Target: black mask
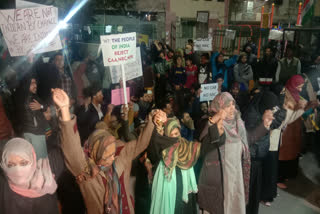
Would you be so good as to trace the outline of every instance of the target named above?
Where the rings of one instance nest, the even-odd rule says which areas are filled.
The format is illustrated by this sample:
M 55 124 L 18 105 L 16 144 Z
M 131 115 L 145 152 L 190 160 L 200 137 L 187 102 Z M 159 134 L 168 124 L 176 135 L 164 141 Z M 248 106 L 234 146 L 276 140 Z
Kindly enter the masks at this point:
M 278 94 L 279 103 L 281 107 L 283 106 L 285 98 L 285 94 L 280 94 L 279 96 Z
M 273 121 L 270 127 L 271 130 L 279 128 L 284 120 L 285 120 L 287 111 L 283 108 L 281 106 L 280 110 L 275 113 L 274 116 L 275 119 Z

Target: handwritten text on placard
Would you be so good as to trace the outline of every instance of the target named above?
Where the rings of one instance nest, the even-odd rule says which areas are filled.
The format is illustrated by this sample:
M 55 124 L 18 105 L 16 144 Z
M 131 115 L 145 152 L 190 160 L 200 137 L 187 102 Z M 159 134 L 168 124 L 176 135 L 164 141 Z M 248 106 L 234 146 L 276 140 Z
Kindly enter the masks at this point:
M 3 34 L 9 50 L 11 56 L 24 56 L 31 52 L 36 53 L 40 53 L 52 51 L 62 49 L 60 38 L 58 34 L 54 36 L 52 40 L 41 43 L 41 46 L 37 45 L 47 37 L 50 32 L 57 26 L 58 22 L 58 10 L 56 7 L 48 6 L 46 7 L 40 7 L 20 9 L 0 10 L 0 27 Z M 39 47 L 36 50 L 35 47 Z
M 140 47 L 137 47 L 136 52 L 136 58 L 135 62 L 129 63 L 124 65 L 125 75 L 126 81 L 134 79 L 143 75 L 141 58 Z M 121 78 L 121 66 L 111 66 L 110 68 L 110 72 L 113 85 L 114 84 L 119 83 L 119 81 Z
M 100 37 L 101 41 L 102 50 L 103 56 L 103 61 L 105 66 L 111 66 L 124 64 L 132 62 L 134 62 L 136 58 L 136 33 L 129 33 L 125 34 L 118 34 L 114 35 L 102 36 Z
M 218 84 L 216 83 L 213 83 L 209 84 L 202 84 L 201 87 L 200 102 L 206 101 L 210 101 L 213 100 L 218 93 Z
M 212 51 L 212 38 L 206 38 L 204 39 L 198 39 L 194 41 L 194 50 L 197 51 Z

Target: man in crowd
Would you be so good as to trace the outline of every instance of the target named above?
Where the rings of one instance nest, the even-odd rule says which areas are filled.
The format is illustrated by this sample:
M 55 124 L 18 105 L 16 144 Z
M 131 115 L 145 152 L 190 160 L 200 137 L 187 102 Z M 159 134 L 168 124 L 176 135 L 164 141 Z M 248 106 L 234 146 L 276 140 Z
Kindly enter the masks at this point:
M 294 56 L 294 52 L 293 47 L 289 46 L 287 46 L 286 53 L 286 57 L 285 57 L 279 61 L 279 63 L 276 74 L 276 82 L 278 82 L 282 84 L 283 85 L 285 85 L 288 80 L 294 75 L 299 74 L 301 74 L 301 64 L 299 59 L 295 57 Z
M 63 53 L 58 53 L 54 56 L 53 61 L 53 62 L 59 72 L 60 84 L 61 89 L 63 89 L 67 93 L 70 98 L 71 96 L 71 104 L 72 106 L 75 102 L 75 94 L 73 81 L 69 74 L 66 70 L 65 68 L 64 57 L 62 54 Z

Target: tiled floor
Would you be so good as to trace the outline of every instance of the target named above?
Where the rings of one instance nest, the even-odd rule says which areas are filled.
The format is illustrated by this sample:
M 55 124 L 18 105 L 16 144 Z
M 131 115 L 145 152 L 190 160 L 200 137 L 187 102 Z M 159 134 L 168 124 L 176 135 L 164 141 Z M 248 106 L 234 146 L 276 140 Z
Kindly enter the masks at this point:
M 260 210 L 259 214 L 313 214 L 320 213 L 320 171 L 318 163 L 313 153 L 306 153 L 300 160 L 300 165 L 301 171 L 298 177 L 294 180 L 292 180 L 287 183 L 288 189 L 284 191 L 279 189 L 279 195 L 273 203 L 271 207 L 266 207 L 260 204 Z

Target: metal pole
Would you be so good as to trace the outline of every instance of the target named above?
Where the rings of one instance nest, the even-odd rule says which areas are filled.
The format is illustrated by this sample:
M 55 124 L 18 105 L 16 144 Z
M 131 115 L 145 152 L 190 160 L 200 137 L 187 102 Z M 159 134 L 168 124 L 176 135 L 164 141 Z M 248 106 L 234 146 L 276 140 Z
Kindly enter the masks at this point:
M 221 52 L 222 48 L 222 43 L 223 37 L 221 27 L 221 25 L 219 25 L 220 33 L 220 39 L 219 52 Z
M 125 104 L 126 106 L 128 102 L 127 100 L 127 96 L 126 83 L 126 79 L 125 75 L 124 66 L 125 65 L 121 64 L 121 68 L 122 76 L 123 85 L 124 95 Z
M 239 35 L 238 48 L 238 52 L 240 53 L 241 37 L 241 26 L 240 29 Z
M 262 22 L 264 10 L 264 6 L 262 6 L 261 13 L 261 17 L 260 32 L 259 40 L 258 49 L 257 58 L 260 59 L 261 45 L 261 34 Z
M 272 8 L 270 20 L 270 29 L 272 29 L 273 22 L 274 10 L 274 3 L 272 3 Z
M 296 25 L 301 25 L 301 16 L 302 10 L 301 12 L 302 6 L 302 2 L 299 3 L 299 7 L 297 21 Z

